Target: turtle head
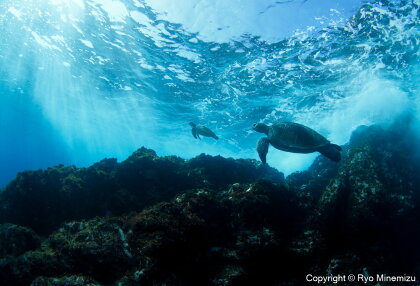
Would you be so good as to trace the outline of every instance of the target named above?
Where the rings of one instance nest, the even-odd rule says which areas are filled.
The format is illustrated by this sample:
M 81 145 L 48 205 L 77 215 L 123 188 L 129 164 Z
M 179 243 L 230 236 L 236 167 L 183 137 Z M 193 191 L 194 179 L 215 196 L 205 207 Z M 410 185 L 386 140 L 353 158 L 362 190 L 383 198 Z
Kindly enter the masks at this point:
M 257 131 L 258 132 L 263 133 L 267 135 L 268 135 L 268 132 L 269 128 L 266 124 L 260 123 L 254 123 L 253 126 L 253 130 Z
M 188 124 L 192 127 L 196 127 L 196 124 L 192 122 L 191 122 Z
M 259 140 L 257 144 L 257 151 L 262 162 L 263 163 L 265 164 L 266 162 L 266 156 L 268 152 L 269 144 L 269 139 L 266 137 L 264 137 Z

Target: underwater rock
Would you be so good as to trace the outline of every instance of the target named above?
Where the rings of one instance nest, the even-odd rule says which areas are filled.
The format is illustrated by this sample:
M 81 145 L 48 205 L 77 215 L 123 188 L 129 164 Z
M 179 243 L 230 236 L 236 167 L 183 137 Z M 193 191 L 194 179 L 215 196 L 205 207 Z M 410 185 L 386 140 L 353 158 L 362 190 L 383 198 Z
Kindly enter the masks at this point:
M 286 177 L 286 181 L 289 186 L 311 197 L 315 201 L 319 199 L 322 192 L 325 188 L 330 182 L 331 178 L 333 178 L 337 173 L 340 165 L 328 159 L 323 156 L 318 156 L 307 170 L 293 173 Z M 348 147 L 344 147 L 344 153 Z
M 417 152 L 417 145 L 406 139 L 407 134 L 401 133 L 401 128 L 392 128 L 386 131 L 378 126 L 371 127 L 361 127 L 354 132 L 350 142 L 346 157 L 337 174 L 330 182 L 322 194 L 312 221 L 312 227 L 317 229 L 321 232 L 330 253 L 341 253 L 346 250 L 351 250 L 360 257 L 361 264 L 370 265 L 366 270 L 371 273 L 388 270 L 408 272 L 414 272 L 419 265 L 418 260 L 420 253 L 417 242 L 420 238 L 420 232 L 417 226 L 420 213 L 418 196 L 420 192 L 417 175 L 419 163 L 411 157 Z M 400 245 L 398 250 L 392 249 L 396 245 Z M 382 263 L 375 262 L 378 258 Z M 394 261 L 400 261 L 397 265 Z
M 36 280 L 34 285 L 61 285 L 66 281 L 79 281 L 84 279 L 78 277 L 54 279 L 48 277 L 59 277 L 69 274 L 82 274 L 88 277 L 93 277 L 97 282 L 108 284 L 113 282 L 136 264 L 136 260 L 129 251 L 125 234 L 121 227 L 122 223 L 120 219 L 112 218 L 106 219 L 96 218 L 90 221 L 72 222 L 66 223 L 58 230 L 45 239 L 40 247 L 33 251 L 28 251 L 21 255 L 9 260 L 0 267 L 0 278 L 4 277 L 7 285 L 28 285 L 37 277 L 43 277 Z
M 235 183 L 251 183 L 261 179 L 265 180 L 269 180 L 275 183 L 284 183 L 284 175 L 275 169 L 270 167 L 255 160 L 245 159 L 238 159 L 226 158 L 219 156 L 213 156 L 202 154 L 189 160 L 187 164 L 190 174 L 201 179 L 201 182 L 197 182 L 198 186 L 196 187 L 206 187 L 216 189 L 225 188 L 227 185 Z
M 136 256 L 140 257 L 142 268 L 137 270 L 132 276 L 146 285 L 152 285 L 154 281 L 174 286 L 182 281 L 188 281 L 192 285 L 199 285 L 211 277 L 214 267 L 218 265 L 217 261 L 218 249 L 232 240 L 232 234 L 229 209 L 219 200 L 217 192 L 208 190 L 198 190 L 179 195 L 171 202 L 161 203 L 134 216 L 129 219 L 126 226 L 129 230 L 127 237 L 128 244 Z
M 69 270 L 67 266 L 54 251 L 42 247 L 33 251 L 28 251 L 18 257 L 10 258 L 0 264 L 0 281 L 2 281 L 3 285 L 29 285 L 36 277 L 44 275 L 46 272 L 50 276 L 57 276 Z
M 53 168 L 49 168 L 45 170 L 29 171 L 19 173 L 0 194 L 0 222 L 7 222 L 29 227 L 36 231 L 42 230 L 46 227 L 51 226 L 58 227 L 62 220 L 63 216 L 68 216 L 67 211 L 74 213 L 77 208 L 77 202 L 73 200 L 64 182 L 65 178 L 70 178 L 73 185 L 77 187 L 80 180 L 74 175 L 77 173 L 76 167 L 59 165 Z M 81 202 L 83 197 L 79 197 Z
M 261 181 L 250 185 L 243 185 L 227 192 L 223 193 L 223 201 L 231 210 L 235 215 L 232 219 L 232 223 L 239 228 L 244 228 L 260 230 L 262 226 L 273 228 L 285 238 L 293 235 L 301 226 L 310 210 L 310 203 L 305 197 L 301 197 L 300 194 L 291 190 L 282 184 L 274 184 L 268 181 Z
M 255 265 L 267 266 L 270 259 L 279 260 L 277 254 L 286 252 L 286 246 L 300 227 L 300 223 L 306 220 L 306 212 L 302 211 L 295 192 L 289 192 L 286 187 L 263 181 L 255 184 L 236 184 L 224 191 L 200 189 L 177 195 L 172 201 L 159 203 L 140 212 L 117 218 L 97 218 L 86 221 L 65 223 L 61 228 L 43 241 L 42 246 L 34 251 L 29 251 L 11 261 L 6 268 L 0 268 L 0 277 L 5 276 L 8 285 L 26 285 L 33 281 L 33 286 L 60 281 L 52 278 L 70 274 L 84 275 L 102 283 L 109 284 L 118 281 L 124 285 L 165 283 L 172 285 L 184 282 L 190 285 L 209 285 L 210 281 L 242 281 L 249 278 Z M 295 218 L 286 217 L 289 211 L 295 212 Z M 285 256 L 284 264 L 290 264 L 289 256 Z M 266 255 L 260 255 L 265 248 Z
M 132 217 L 127 224 L 128 233 L 127 237 L 128 243 L 133 252 L 140 257 L 143 268 L 138 270 L 142 273 L 141 282 L 151 286 L 153 281 L 175 285 L 182 281 L 188 281 L 188 285 L 222 285 L 219 283 L 242 283 L 248 281 L 258 282 L 258 270 L 280 268 L 286 272 L 297 265 L 298 258 L 288 251 L 287 246 L 306 220 L 307 214 L 300 203 L 295 192 L 291 192 L 284 186 L 262 181 L 251 185 L 240 185 L 236 184 L 226 191 L 199 190 L 179 195 L 171 202 L 161 203 Z M 290 213 L 294 213 L 294 217 L 290 217 Z M 276 265 L 271 264 L 275 259 Z
M 122 223 L 120 219 L 107 218 L 105 219 L 98 218 L 88 221 L 66 223 L 58 231 L 53 233 L 47 240 L 45 247 L 55 252 L 60 253 L 60 257 L 67 266 L 71 269 L 72 273 L 80 273 L 94 278 L 99 282 L 108 283 L 112 282 L 121 275 L 135 263 L 133 257 L 128 248 L 125 234 L 121 227 Z M 47 271 L 44 275 L 48 274 Z
M 79 168 L 61 165 L 43 170 L 21 172 L 0 193 L 0 222 L 7 222 L 30 227 L 40 234 L 47 234 L 60 226 L 63 222 L 91 218 L 96 216 L 119 215 L 133 211 L 139 211 L 146 207 L 159 202 L 171 200 L 178 193 L 207 186 L 214 189 L 222 189 L 233 183 L 250 183 L 260 179 L 269 179 L 275 182 L 282 182 L 284 178 L 283 174 L 272 168 L 258 164 L 255 160 L 236 160 L 229 158 L 207 156 L 203 154 L 188 161 L 174 156 L 158 157 L 154 151 L 142 147 L 121 163 L 117 163 L 116 159 L 105 159 L 87 168 Z
M 32 286 L 98 286 L 102 285 L 98 283 L 92 279 L 82 276 L 67 276 L 58 278 L 54 278 L 42 277 L 42 276 L 37 278 L 29 285 Z
M 25 227 L 9 224 L 0 224 L 0 258 L 3 258 L 7 256 L 17 256 L 24 253 L 24 252 L 38 248 L 41 242 L 40 238 L 30 229 Z
M 361 130 L 356 130 L 351 140 L 346 162 L 341 166 L 337 175 L 327 187 L 320 200 L 321 208 L 331 210 L 330 203 L 336 206 L 344 206 L 340 210 L 346 212 L 347 218 L 351 220 L 355 227 L 360 226 L 361 221 L 366 223 L 370 221 L 371 226 L 365 225 L 367 229 L 374 227 L 381 228 L 396 221 L 401 216 L 406 216 L 416 208 L 414 196 L 418 193 L 420 186 L 413 183 L 417 180 L 417 163 L 406 153 L 410 154 L 410 148 L 414 149 L 414 146 L 403 146 L 399 145 L 398 137 L 377 127 L 371 127 L 360 134 Z

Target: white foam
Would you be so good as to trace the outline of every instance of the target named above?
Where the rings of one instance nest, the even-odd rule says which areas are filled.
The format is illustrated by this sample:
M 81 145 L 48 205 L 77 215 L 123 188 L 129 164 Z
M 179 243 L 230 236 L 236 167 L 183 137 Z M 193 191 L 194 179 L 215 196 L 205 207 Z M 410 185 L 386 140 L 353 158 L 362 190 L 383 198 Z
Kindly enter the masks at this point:
M 94 48 L 93 44 L 89 40 L 81 39 L 80 38 L 80 42 L 81 42 L 86 46 L 92 49 Z
M 49 0 L 50 3 L 54 5 L 69 5 L 74 4 L 78 5 L 81 9 L 83 9 L 85 8 L 83 0 L 74 0 L 70 1 L 64 0 Z
M 174 51 L 176 52 L 178 56 L 185 58 L 195 63 L 199 63 L 202 62 L 200 55 L 192 51 L 187 49 L 186 47 L 180 46 Z
M 363 74 L 359 79 L 355 80 L 355 84 L 360 84 L 360 91 L 341 100 L 336 101 L 333 108 L 334 112 L 325 116 L 319 124 L 320 128 L 329 131 L 331 140 L 339 144 L 343 144 L 347 142 L 352 132 L 360 125 L 367 125 L 378 124 L 386 126 L 392 123 L 398 117 L 409 110 L 411 102 L 406 92 L 402 91 L 396 83 L 390 80 L 373 75 Z
M 145 25 L 146 23 L 150 23 L 150 19 L 144 14 L 138 11 L 130 11 L 130 15 L 134 21 L 135 21 L 140 24 Z
M 45 48 L 46 48 L 59 51 L 61 52 L 61 49 L 57 46 L 49 43 L 51 43 L 51 39 L 45 36 L 41 36 L 37 33 L 33 31 L 31 33 L 32 36 L 39 45 Z
M 22 21 L 23 19 L 22 15 L 23 16 L 24 14 L 19 10 L 13 7 L 10 7 L 8 10 L 8 12 L 12 14 L 18 19 Z
M 111 22 L 125 22 L 125 18 L 129 15 L 129 13 L 126 7 L 122 2 L 115 0 L 92 0 L 92 2 L 99 4 L 102 8 L 107 14 Z

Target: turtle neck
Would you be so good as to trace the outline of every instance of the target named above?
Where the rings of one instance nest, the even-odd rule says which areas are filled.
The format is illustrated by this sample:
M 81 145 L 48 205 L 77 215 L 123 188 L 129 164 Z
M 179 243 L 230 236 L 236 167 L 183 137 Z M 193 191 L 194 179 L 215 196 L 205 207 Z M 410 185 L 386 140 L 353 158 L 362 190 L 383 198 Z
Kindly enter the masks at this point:
M 265 135 L 266 133 L 267 137 L 269 132 L 269 127 L 268 126 L 264 124 L 263 127 L 265 129 L 262 130 Z

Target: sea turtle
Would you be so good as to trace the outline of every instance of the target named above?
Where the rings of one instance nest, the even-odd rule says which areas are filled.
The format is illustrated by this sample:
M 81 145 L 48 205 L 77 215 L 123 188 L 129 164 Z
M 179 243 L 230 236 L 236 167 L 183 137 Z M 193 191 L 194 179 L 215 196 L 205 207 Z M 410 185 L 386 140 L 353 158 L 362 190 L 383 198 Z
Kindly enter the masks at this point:
M 196 138 L 201 139 L 199 135 L 205 136 L 207 137 L 211 137 L 217 140 L 219 137 L 212 131 L 208 128 L 202 125 L 196 125 L 195 123 L 191 122 L 189 123 L 192 128 L 192 133 L 195 139 Z
M 318 152 L 330 159 L 337 162 L 341 160 L 341 147 L 335 144 L 331 144 L 327 139 L 312 129 L 301 124 L 290 122 L 280 122 L 269 126 L 262 123 L 257 123 L 253 124 L 253 129 L 258 132 L 266 134 L 267 136 L 260 139 L 257 144 L 257 150 L 260 158 L 263 163 L 266 163 L 266 156 L 268 152 L 269 144 L 280 150 L 296 153 L 307 153 Z

